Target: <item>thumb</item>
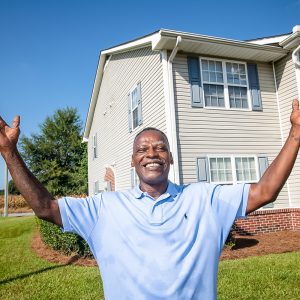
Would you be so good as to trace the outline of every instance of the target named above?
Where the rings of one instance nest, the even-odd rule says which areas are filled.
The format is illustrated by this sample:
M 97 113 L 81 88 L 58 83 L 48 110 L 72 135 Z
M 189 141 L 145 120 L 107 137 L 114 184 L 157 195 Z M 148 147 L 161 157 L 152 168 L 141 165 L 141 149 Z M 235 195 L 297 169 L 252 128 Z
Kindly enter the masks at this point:
M 296 99 L 294 99 L 292 103 L 292 111 L 294 112 L 299 110 L 299 101 Z
M 15 116 L 13 120 L 13 127 L 15 128 L 19 127 L 20 123 L 20 116 Z

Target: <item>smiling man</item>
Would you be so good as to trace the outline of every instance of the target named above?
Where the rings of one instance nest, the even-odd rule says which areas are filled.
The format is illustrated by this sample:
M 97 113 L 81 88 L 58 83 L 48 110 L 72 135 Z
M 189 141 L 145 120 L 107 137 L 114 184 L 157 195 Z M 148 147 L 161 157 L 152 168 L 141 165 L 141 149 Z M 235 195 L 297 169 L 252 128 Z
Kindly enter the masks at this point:
M 203 183 L 196 183 L 185 185 L 176 185 L 168 180 L 169 167 L 173 162 L 168 141 L 164 133 L 154 128 L 146 128 L 136 136 L 133 147 L 132 162 L 140 180 L 140 185 L 128 191 L 106 192 L 86 198 L 78 199 L 66 197 L 56 201 L 27 168 L 18 152 L 16 145 L 18 140 L 20 119 L 16 116 L 11 129 L 0 117 L 0 151 L 8 166 L 17 187 L 38 217 L 57 224 L 65 231 L 78 233 L 87 241 L 100 267 L 106 299 L 217 299 L 217 282 L 218 260 L 228 234 L 235 219 L 241 217 L 270 202 L 275 200 L 291 171 L 297 156 L 300 145 L 300 114 L 298 101 L 294 99 L 291 117 L 291 130 L 284 146 L 258 183 L 252 184 L 227 185 L 223 186 Z

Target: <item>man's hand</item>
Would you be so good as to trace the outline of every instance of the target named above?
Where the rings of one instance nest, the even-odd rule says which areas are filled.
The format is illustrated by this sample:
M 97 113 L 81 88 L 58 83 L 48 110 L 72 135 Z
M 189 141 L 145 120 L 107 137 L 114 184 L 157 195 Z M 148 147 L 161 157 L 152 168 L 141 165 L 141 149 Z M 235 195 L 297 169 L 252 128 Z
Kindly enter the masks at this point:
M 290 135 L 291 138 L 298 142 L 300 142 L 300 118 L 299 101 L 296 99 L 294 99 L 292 105 L 292 112 L 290 117 L 290 121 L 292 126 L 291 130 Z
M 18 189 L 39 218 L 52 222 L 62 227 L 62 222 L 60 213 L 58 203 L 47 190 L 30 171 L 22 159 L 17 149 L 17 144 L 20 133 L 19 124 L 20 126 L 20 117 L 16 116 L 13 121 L 13 126 L 9 127 L 5 121 L 0 116 L 0 151 L 7 165 L 11 175 Z
M 20 117 L 16 116 L 13 121 L 13 127 L 9 127 L 7 123 L 0 117 L 0 151 L 3 155 L 6 152 L 16 149 L 16 147 L 20 133 L 19 124 L 20 126 Z
M 292 103 L 292 112 L 290 118 L 290 119 L 292 126 L 300 126 L 300 118 L 299 101 L 296 99 L 294 99 Z

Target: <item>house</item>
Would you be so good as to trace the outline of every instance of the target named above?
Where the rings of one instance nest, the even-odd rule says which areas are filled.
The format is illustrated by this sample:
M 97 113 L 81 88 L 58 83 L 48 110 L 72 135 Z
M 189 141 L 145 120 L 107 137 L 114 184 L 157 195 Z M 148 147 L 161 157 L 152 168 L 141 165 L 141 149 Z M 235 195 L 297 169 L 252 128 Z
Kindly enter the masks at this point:
M 182 184 L 199 181 L 225 184 L 258 181 L 267 167 L 274 159 L 280 150 L 289 131 L 290 125 L 291 99 L 300 97 L 300 26 L 295 26 L 291 33 L 248 41 L 239 41 L 197 34 L 162 29 L 151 34 L 102 51 L 99 60 L 84 132 L 84 140 L 88 142 L 89 194 L 104 190 L 118 190 L 130 188 L 137 183 L 135 171 L 130 167 L 133 139 L 137 132 L 148 126 L 156 127 L 164 131 L 169 139 L 174 161 L 170 171 L 170 180 Z M 290 229 L 300 231 L 300 159 L 298 159 L 289 180 L 282 190 L 276 202 L 253 213 L 246 219 L 236 223 L 239 232 L 252 233 Z

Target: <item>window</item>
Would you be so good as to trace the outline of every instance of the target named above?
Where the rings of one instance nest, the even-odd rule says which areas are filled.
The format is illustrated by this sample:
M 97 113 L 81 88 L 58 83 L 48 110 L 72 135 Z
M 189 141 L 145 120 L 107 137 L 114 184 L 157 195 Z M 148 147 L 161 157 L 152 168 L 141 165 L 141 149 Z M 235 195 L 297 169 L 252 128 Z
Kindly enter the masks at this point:
M 224 184 L 229 183 L 254 182 L 257 182 L 259 177 L 259 173 L 257 157 L 253 156 L 209 156 L 208 159 L 208 169 L 209 181 L 213 183 L 220 183 Z
M 247 109 L 249 108 L 248 93 L 248 85 L 246 65 L 245 63 L 206 59 L 200 59 L 202 77 L 203 81 L 204 105 L 207 107 L 221 107 L 228 108 Z
M 110 181 L 105 181 L 104 184 L 104 191 L 108 192 L 112 191 L 112 185 Z
M 97 150 L 97 133 L 95 133 L 92 137 L 92 147 L 93 155 L 93 159 L 97 158 L 98 155 Z
M 97 194 L 99 191 L 99 181 L 95 181 L 94 184 L 94 194 Z
M 133 188 L 137 185 L 139 184 L 139 179 L 136 173 L 135 168 L 131 168 L 130 170 L 131 174 L 131 188 Z
M 128 96 L 128 104 L 129 124 L 129 132 L 130 132 L 140 125 L 142 124 L 142 109 L 141 88 L 141 83 L 138 83 L 137 86 L 132 89 Z

